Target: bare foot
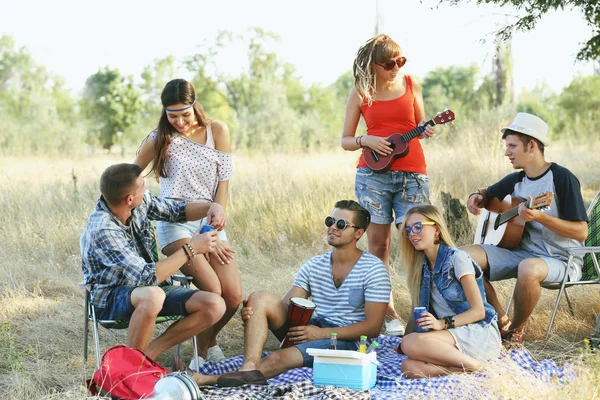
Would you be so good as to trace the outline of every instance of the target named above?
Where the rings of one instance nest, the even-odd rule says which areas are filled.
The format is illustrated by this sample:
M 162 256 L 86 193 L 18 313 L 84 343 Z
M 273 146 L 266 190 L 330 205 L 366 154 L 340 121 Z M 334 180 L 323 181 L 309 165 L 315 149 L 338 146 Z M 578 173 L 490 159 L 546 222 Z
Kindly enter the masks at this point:
M 498 322 L 499 332 L 500 330 L 501 335 L 506 333 L 511 330 L 512 324 L 508 316 L 505 316 L 499 320 Z
M 217 379 L 221 376 L 219 375 L 204 375 L 197 373 L 193 373 L 192 377 L 198 386 L 205 386 L 214 385 L 217 383 Z

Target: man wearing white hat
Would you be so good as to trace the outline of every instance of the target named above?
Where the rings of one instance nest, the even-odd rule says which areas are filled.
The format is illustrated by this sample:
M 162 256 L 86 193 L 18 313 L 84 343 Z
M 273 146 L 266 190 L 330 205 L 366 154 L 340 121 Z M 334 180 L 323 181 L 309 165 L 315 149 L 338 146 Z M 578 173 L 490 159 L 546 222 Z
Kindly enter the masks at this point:
M 468 210 L 476 216 L 493 196 L 500 201 L 508 194 L 525 200 L 548 191 L 554 193 L 549 210 L 543 211 L 527 208 L 523 202 L 519 207 L 519 216 L 526 221 L 524 233 L 517 248 L 510 250 L 490 245 L 471 245 L 464 248 L 483 269 L 487 278 L 486 285 L 486 298 L 495 308 L 499 317 L 499 326 L 503 339 L 518 344 L 522 343 L 525 325 L 540 297 L 542 283 L 561 282 L 565 276 L 568 255 L 549 243 L 554 243 L 562 247 L 582 247 L 587 235 L 587 217 L 578 179 L 567 169 L 557 164 L 546 161 L 543 149 L 550 144 L 548 138 L 548 125 L 539 117 L 526 113 L 518 113 L 511 124 L 501 130 L 506 147 L 505 154 L 518 172 L 511 173 L 495 184 L 478 190 L 470 195 L 467 204 Z M 489 281 L 516 278 L 514 318 L 510 322 Z M 582 259 L 578 259 L 576 268 L 567 272 L 570 280 L 580 280 Z

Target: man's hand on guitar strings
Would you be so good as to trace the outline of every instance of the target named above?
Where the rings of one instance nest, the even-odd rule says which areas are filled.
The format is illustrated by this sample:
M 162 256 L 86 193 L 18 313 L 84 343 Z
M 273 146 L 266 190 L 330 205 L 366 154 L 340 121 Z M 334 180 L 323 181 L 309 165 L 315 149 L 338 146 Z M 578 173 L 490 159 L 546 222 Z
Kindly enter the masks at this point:
M 482 195 L 477 193 L 473 193 L 468 199 L 467 206 L 468 210 L 474 215 L 479 215 L 481 211 L 480 212 L 480 208 L 477 205 L 481 203 L 483 201 L 483 197 Z

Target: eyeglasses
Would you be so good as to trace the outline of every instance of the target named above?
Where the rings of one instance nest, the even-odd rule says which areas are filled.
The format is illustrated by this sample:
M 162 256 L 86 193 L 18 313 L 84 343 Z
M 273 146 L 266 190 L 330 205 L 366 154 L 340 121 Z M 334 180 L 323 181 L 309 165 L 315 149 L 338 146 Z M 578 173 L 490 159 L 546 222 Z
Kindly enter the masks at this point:
M 364 229 L 362 228 L 354 225 L 348 224 L 350 223 L 343 219 L 340 219 L 336 221 L 333 217 L 329 216 L 325 218 L 325 224 L 327 227 L 331 227 L 335 222 L 337 230 L 344 230 L 349 227 L 357 229 Z
M 417 222 L 411 226 L 408 226 L 402 229 L 402 235 L 404 238 L 408 238 L 411 232 L 415 234 L 417 234 L 421 233 L 423 229 L 423 225 L 428 225 L 432 226 L 437 224 L 434 222 L 428 221 L 430 222 Z
M 375 63 L 378 65 L 384 68 L 384 70 L 389 71 L 393 69 L 396 64 L 399 68 L 401 68 L 405 65 L 407 60 L 406 57 L 401 57 L 395 60 L 389 60 L 382 64 L 378 63 Z

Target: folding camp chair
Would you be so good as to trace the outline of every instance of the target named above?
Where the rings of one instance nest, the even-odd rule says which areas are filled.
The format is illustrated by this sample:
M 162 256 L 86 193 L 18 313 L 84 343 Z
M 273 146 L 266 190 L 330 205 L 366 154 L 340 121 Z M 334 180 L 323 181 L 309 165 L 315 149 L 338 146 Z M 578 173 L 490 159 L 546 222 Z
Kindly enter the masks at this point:
M 82 283 L 80 285 L 85 291 L 85 302 L 84 335 L 84 362 L 87 362 L 88 350 L 88 343 L 89 323 L 92 322 L 96 354 L 97 368 L 100 368 L 100 355 L 99 332 L 98 325 L 108 329 L 127 329 L 129 325 L 129 320 L 100 320 L 96 318 L 95 308 L 92 303 L 91 298 L 91 287 Z M 192 278 L 188 276 L 183 276 L 178 275 L 172 276 L 173 282 L 178 282 L 188 288 Z M 183 319 L 183 316 L 159 316 L 156 320 L 156 324 L 164 323 L 170 321 L 174 322 Z M 174 370 L 180 364 L 181 358 L 181 344 L 178 344 L 177 353 L 174 358 L 173 364 Z M 196 336 L 192 337 L 194 356 L 197 360 L 197 349 Z
M 99 334 L 98 325 L 108 329 L 127 329 L 129 325 L 129 320 L 98 320 L 96 317 L 95 308 L 92 303 L 91 298 L 91 286 L 81 283 L 80 287 L 85 290 L 84 343 L 84 362 L 87 362 L 88 350 L 88 344 L 89 322 L 93 324 L 95 346 L 96 354 L 97 368 L 100 368 L 100 355 Z M 151 251 L 154 261 L 159 261 L 158 244 L 156 239 L 154 223 L 152 224 L 150 230 L 153 239 Z M 175 275 L 171 277 L 172 281 L 188 288 L 193 278 L 191 276 Z M 183 319 L 183 316 L 159 316 L 156 320 L 156 324 L 164 323 L 170 321 L 174 322 Z M 180 343 L 177 348 L 177 353 L 174 358 L 173 363 L 173 370 L 177 369 L 181 364 L 181 350 L 182 346 Z M 198 359 L 196 335 L 192 339 L 193 345 L 194 359 Z
M 600 255 L 600 192 L 598 192 L 591 203 L 587 211 L 588 219 L 588 236 L 583 247 L 563 248 L 555 244 L 551 244 L 567 253 L 569 256 L 566 268 L 568 273 L 574 267 L 574 257 L 579 256 L 583 256 L 582 278 L 577 281 L 569 281 L 567 272 L 562 282 L 556 283 L 548 283 L 542 284 L 542 288 L 553 290 L 559 290 L 552 314 L 544 340 L 547 340 L 554 322 L 562 294 L 564 293 L 572 316 L 575 317 L 575 315 L 570 298 L 566 289 L 572 286 L 600 284 L 600 269 L 599 265 Z M 514 289 L 507 307 L 507 314 L 514 296 Z

